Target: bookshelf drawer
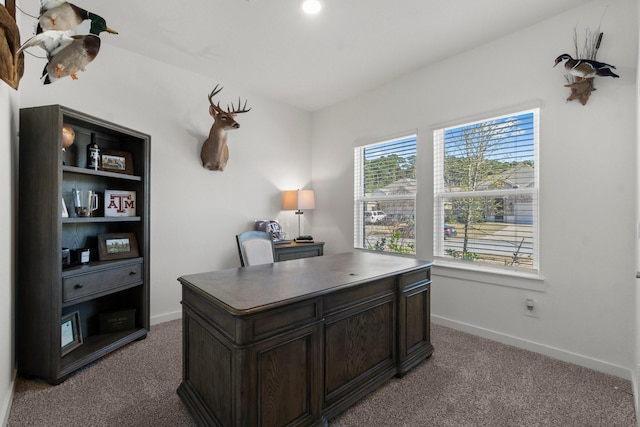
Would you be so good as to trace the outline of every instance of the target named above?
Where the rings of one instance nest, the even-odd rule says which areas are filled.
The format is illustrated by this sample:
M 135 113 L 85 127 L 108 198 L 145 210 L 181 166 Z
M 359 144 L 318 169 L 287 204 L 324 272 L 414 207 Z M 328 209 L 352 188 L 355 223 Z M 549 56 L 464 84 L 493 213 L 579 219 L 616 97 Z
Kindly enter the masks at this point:
M 107 292 L 111 290 L 133 284 L 142 281 L 142 263 L 137 263 L 88 273 L 80 274 L 63 278 L 63 303 Z

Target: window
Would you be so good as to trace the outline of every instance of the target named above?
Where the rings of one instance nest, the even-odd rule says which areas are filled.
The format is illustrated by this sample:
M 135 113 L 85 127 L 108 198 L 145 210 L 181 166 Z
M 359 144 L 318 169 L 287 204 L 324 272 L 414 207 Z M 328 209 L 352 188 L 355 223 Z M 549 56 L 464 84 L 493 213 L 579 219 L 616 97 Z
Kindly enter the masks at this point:
M 529 271 L 538 271 L 537 223 L 538 219 L 538 108 L 513 114 L 436 130 L 434 136 L 434 257 L 453 261 L 468 262 L 478 265 Z
M 415 254 L 415 202 L 417 182 L 415 173 L 416 153 L 416 134 L 405 137 L 355 148 L 354 161 L 354 247 L 380 251 L 408 254 Z

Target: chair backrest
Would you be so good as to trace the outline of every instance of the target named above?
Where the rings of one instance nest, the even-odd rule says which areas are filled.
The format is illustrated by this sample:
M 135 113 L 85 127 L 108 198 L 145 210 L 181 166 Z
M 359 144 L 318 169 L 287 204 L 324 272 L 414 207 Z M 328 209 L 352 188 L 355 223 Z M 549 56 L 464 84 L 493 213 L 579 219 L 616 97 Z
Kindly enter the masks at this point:
M 272 263 L 274 262 L 274 255 L 273 242 L 270 234 L 262 231 L 247 231 L 236 236 L 238 250 L 242 267 L 249 266 Z

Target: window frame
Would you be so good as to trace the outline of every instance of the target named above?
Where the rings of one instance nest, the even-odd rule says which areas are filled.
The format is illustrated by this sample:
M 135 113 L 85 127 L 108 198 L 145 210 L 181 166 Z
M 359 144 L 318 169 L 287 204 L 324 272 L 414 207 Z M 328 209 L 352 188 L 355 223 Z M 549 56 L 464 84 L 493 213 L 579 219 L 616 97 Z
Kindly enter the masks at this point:
M 540 144 L 540 105 L 529 105 L 506 109 L 502 111 L 432 126 L 433 148 L 433 175 L 434 179 L 433 190 L 433 255 L 435 264 L 445 267 L 450 271 L 447 275 L 452 274 L 449 268 L 476 271 L 501 275 L 509 275 L 537 280 L 542 280 L 540 273 L 540 245 L 539 238 L 540 216 L 540 158 L 539 154 Z M 445 142 L 444 135 L 446 131 L 465 127 L 486 122 L 520 116 L 531 112 L 533 116 L 533 152 L 534 164 L 533 168 L 534 182 L 534 188 L 512 188 L 470 191 L 462 192 L 446 192 L 444 182 L 445 164 L 444 166 Z M 442 231 L 445 223 L 445 204 L 448 200 L 472 196 L 477 197 L 491 197 L 522 196 L 532 196 L 533 205 L 531 212 L 533 217 L 532 232 L 532 254 L 533 262 L 531 268 L 527 268 L 493 264 L 482 261 L 478 262 L 459 259 L 446 255 L 444 248 L 445 237 Z
M 416 192 L 410 195 L 403 194 L 391 195 L 366 195 L 364 182 L 365 178 L 365 164 L 364 153 L 365 149 L 384 144 L 396 142 L 407 139 L 413 139 L 415 145 L 416 169 L 418 161 L 418 135 L 416 130 L 411 130 L 383 138 L 364 141 L 357 141 L 354 145 L 354 162 L 353 197 L 354 205 L 353 209 L 354 217 L 354 224 L 353 241 L 354 249 L 361 250 L 376 250 L 365 247 L 365 218 L 366 204 L 378 202 L 409 201 L 413 204 L 413 213 L 414 217 L 413 226 L 414 243 L 413 252 L 409 254 L 385 250 L 376 252 L 383 254 L 396 256 L 401 255 L 415 257 L 417 250 L 416 226 L 417 212 L 417 194 L 419 185 L 416 178 Z

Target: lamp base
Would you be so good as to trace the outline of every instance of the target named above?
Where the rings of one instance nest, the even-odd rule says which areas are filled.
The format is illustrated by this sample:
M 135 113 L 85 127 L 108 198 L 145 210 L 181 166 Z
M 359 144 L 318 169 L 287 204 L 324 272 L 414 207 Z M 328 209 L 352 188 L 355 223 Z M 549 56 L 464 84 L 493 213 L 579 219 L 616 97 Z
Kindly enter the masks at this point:
M 295 213 L 298 217 L 298 236 L 301 236 L 301 220 L 303 214 L 304 214 L 299 208 Z M 294 240 L 296 240 L 295 238 Z

